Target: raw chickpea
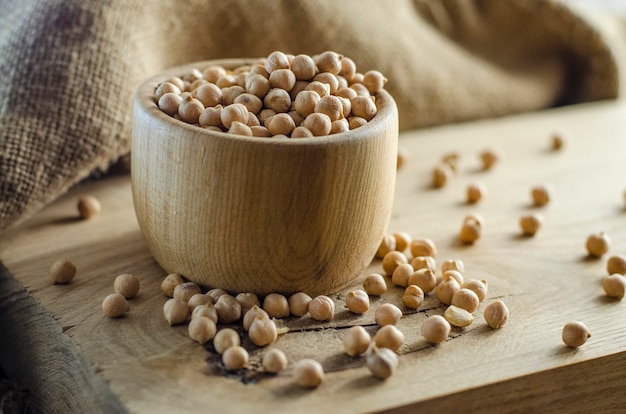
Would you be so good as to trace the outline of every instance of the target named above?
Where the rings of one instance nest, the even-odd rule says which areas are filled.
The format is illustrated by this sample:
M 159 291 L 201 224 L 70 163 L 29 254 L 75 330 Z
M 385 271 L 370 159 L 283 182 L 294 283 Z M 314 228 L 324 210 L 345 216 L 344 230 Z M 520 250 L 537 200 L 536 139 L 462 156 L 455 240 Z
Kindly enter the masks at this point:
M 235 346 L 240 346 L 240 338 L 238 333 L 234 329 L 230 328 L 225 328 L 218 331 L 215 335 L 213 339 L 213 345 L 217 353 L 222 354 L 229 348 Z
M 290 91 L 295 85 L 296 81 L 296 77 L 294 73 L 289 69 L 278 69 L 269 74 L 269 81 L 271 88 L 278 88 L 282 89 L 286 91 Z
M 350 130 L 348 120 L 344 118 L 343 119 L 339 119 L 331 122 L 331 127 L 330 134 L 336 134 L 344 132 L 348 132 Z
M 232 104 L 224 107 L 220 114 L 221 123 L 225 128 L 230 129 L 232 123 L 236 121 L 241 123 L 246 124 L 248 119 L 248 110 L 245 105 L 237 103 Z
M 462 274 L 465 270 L 463 261 L 462 260 L 454 259 L 444 261 L 441 265 L 441 268 L 442 274 L 449 270 L 453 270 L 458 272 Z
M 385 293 L 387 289 L 387 285 L 385 280 L 383 276 L 379 274 L 375 273 L 367 276 L 366 277 L 363 283 L 363 287 L 366 292 L 370 295 L 379 296 Z
M 466 193 L 466 199 L 468 204 L 474 204 L 480 201 L 486 195 L 487 191 L 486 187 L 483 183 L 475 182 L 477 183 L 472 183 L 467 186 Z
M 165 94 L 168 93 L 172 93 L 178 95 L 180 95 L 181 91 L 180 88 L 171 82 L 166 81 L 160 84 L 155 91 L 155 97 L 157 101 Z
M 248 333 L 250 339 L 256 346 L 266 346 L 276 341 L 278 334 L 277 327 L 273 320 L 258 315 L 252 322 L 249 328 Z
M 368 97 L 370 96 L 369 90 L 362 83 L 362 79 L 363 75 L 358 73 L 354 77 L 353 81 L 360 76 L 362 78 L 359 81 L 351 83 L 350 88 L 355 90 L 357 92 L 357 96 L 361 96 Z
M 500 151 L 494 148 L 487 148 L 480 153 L 480 157 L 482 164 L 484 170 L 488 170 L 492 168 L 501 158 Z
M 375 103 L 371 96 L 363 96 L 359 95 L 351 100 L 352 114 L 355 116 L 363 118 L 369 122 L 377 113 L 377 108 Z
M 275 374 L 281 371 L 287 367 L 288 361 L 286 356 L 282 350 L 275 348 L 270 348 L 263 356 L 262 361 L 263 371 L 269 373 Z
M 396 286 L 407 287 L 409 283 L 408 283 L 410 276 L 414 274 L 415 272 L 411 264 L 407 263 L 403 263 L 398 265 L 395 269 L 392 274 L 392 284 Z
M 66 284 L 71 282 L 71 280 L 75 277 L 77 270 L 76 266 L 70 261 L 66 259 L 62 259 L 53 263 L 49 271 L 51 279 L 54 284 Z
M 287 113 L 287 115 L 289 115 L 291 117 L 295 125 L 295 126 L 299 126 L 304 120 L 306 118 L 294 110 L 292 110 Z
M 192 296 L 198 293 L 201 293 L 201 289 L 196 283 L 192 282 L 185 282 L 176 285 L 173 292 L 173 298 L 181 300 L 187 302 Z
M 549 203 L 551 199 L 552 189 L 551 185 L 547 184 L 545 185 L 537 186 L 532 188 L 531 191 L 532 204 L 539 207 L 544 206 Z
M 310 315 L 314 320 L 319 321 L 329 321 L 333 319 L 335 306 L 333 300 L 327 296 L 320 295 L 313 299 L 309 303 L 308 310 Z
M 196 89 L 192 94 L 195 98 L 199 100 L 205 107 L 213 107 L 219 104 L 222 104 L 223 97 L 222 90 L 213 83 L 206 83 Z
M 412 237 L 406 232 L 396 232 L 392 234 L 392 235 L 396 242 L 396 245 L 395 250 L 402 252 L 403 252 L 407 249 L 410 244 L 412 240 Z
M 285 53 L 279 51 L 275 51 L 270 53 L 265 61 L 264 66 L 265 70 L 270 74 L 274 71 L 280 69 L 289 69 L 289 59 Z
M 455 292 L 461 288 L 459 284 L 454 278 L 450 278 L 446 280 L 439 283 L 436 288 L 435 291 L 437 299 L 443 304 L 450 305 L 452 301 L 452 298 Z
M 376 347 L 381 348 L 387 348 L 397 353 L 399 349 L 404 343 L 404 334 L 397 328 L 393 325 L 385 325 L 380 328 L 374 336 L 374 340 Z
M 371 340 L 370 336 L 365 329 L 361 326 L 353 326 L 347 330 L 344 335 L 342 340 L 345 351 L 347 355 L 352 356 L 357 356 L 362 354 L 366 352 L 370 346 Z
M 397 241 L 393 235 L 385 235 L 382 240 L 378 248 L 376 253 L 376 257 L 382 259 L 388 253 L 395 250 L 401 250 L 397 248 Z
M 586 242 L 586 248 L 590 256 L 596 257 L 600 257 L 606 253 L 609 249 L 610 243 L 610 239 L 609 235 L 603 232 L 593 234 L 589 235 Z
M 295 101 L 300 92 L 305 91 L 309 83 L 310 82 L 306 81 L 297 80 L 294 86 L 289 92 L 289 94 L 292 100 L 292 107 L 295 103 Z
M 584 323 L 579 321 L 573 321 L 565 324 L 562 330 L 562 339 L 565 344 L 570 347 L 578 347 L 583 345 L 591 335 L 588 329 Z
M 342 76 L 349 80 L 353 77 L 356 72 L 356 65 L 354 61 L 350 58 L 344 56 L 342 60 L 341 58 L 341 67 L 339 73 Z
M 307 128 L 302 126 L 298 126 L 292 131 L 291 138 L 310 138 L 314 137 L 313 133 Z
M 477 241 L 480 237 L 482 232 L 482 228 L 477 222 L 473 221 L 468 221 L 463 223 L 461 229 L 459 233 L 459 240 L 463 243 L 468 244 L 472 244 Z
M 530 214 L 521 216 L 519 222 L 521 229 L 523 235 L 531 237 L 534 236 L 541 226 L 543 220 L 543 216 L 538 213 L 534 213 Z
M 192 83 L 197 80 L 203 78 L 203 74 L 198 69 L 194 68 L 184 75 L 182 79 L 187 82 Z
M 263 104 L 262 100 L 257 96 L 253 94 L 249 93 L 242 93 L 235 97 L 233 102 L 241 104 L 245 106 L 250 113 L 255 114 L 259 112 L 262 108 Z
M 197 124 L 199 119 L 200 115 L 205 108 L 200 100 L 193 98 L 191 95 L 183 99 L 178 108 L 178 114 L 183 121 L 192 124 Z
M 185 84 L 183 80 L 179 77 L 173 76 L 166 80 L 166 82 L 172 83 L 174 85 L 182 92 L 184 90 L 185 86 Z
M 262 98 L 268 93 L 271 88 L 269 80 L 265 77 L 259 74 L 256 74 L 251 76 L 246 79 L 246 84 L 245 88 L 247 92 L 256 96 Z
M 407 257 L 402 253 L 394 250 L 390 252 L 385 255 L 382 261 L 382 265 L 383 269 L 388 275 L 392 275 L 395 270 L 399 265 L 408 263 Z
M 289 111 L 291 106 L 291 98 L 288 92 L 283 89 L 277 88 L 271 88 L 268 92 L 263 99 L 264 106 L 277 112 L 278 113 L 284 113 Z
M 452 176 L 452 172 L 450 168 L 444 164 L 440 164 L 442 165 L 435 166 L 432 171 L 432 183 L 433 187 L 438 188 L 444 187 Z
M 165 277 L 160 286 L 161 290 L 165 295 L 169 297 L 173 297 L 175 287 L 180 284 L 186 282 L 180 274 L 170 273 Z
M 484 227 L 485 221 L 483 217 L 480 213 L 470 213 L 465 216 L 463 220 L 463 224 L 469 223 L 474 224 L 481 228 Z
M 441 158 L 441 162 L 446 165 L 450 168 L 452 173 L 456 173 L 458 169 L 459 155 L 457 152 L 452 152 L 444 154 Z
M 203 71 L 203 78 L 207 80 L 208 82 L 215 83 L 220 77 L 225 76 L 227 72 L 226 72 L 225 68 L 219 65 L 212 65 L 208 67 Z
M 200 114 L 198 122 L 200 126 L 204 127 L 213 126 L 222 128 L 221 113 L 223 109 L 222 105 L 218 105 L 214 107 L 208 107 Z
M 461 308 L 471 313 L 472 313 L 478 308 L 480 300 L 475 292 L 469 289 L 464 288 L 460 288 L 454 292 L 451 301 L 451 305 Z
M 398 150 L 397 157 L 397 167 L 396 165 L 397 170 L 401 170 L 406 164 L 409 160 L 410 159 L 410 155 L 409 151 L 403 148 L 399 148 Z
M 418 256 L 427 256 L 436 257 L 437 250 L 435 243 L 431 239 L 425 238 L 416 238 L 411 242 L 410 247 L 411 254 L 415 257 Z
M 375 312 L 375 319 L 376 323 L 380 326 L 391 325 L 396 325 L 402 317 L 402 311 L 396 306 L 390 303 L 384 303 L 377 308 Z
M 315 76 L 316 72 L 316 65 L 313 59 L 309 56 L 305 54 L 301 54 L 294 57 L 291 63 L 291 69 L 295 76 L 297 80 L 310 80 Z
M 422 304 L 424 300 L 424 293 L 422 289 L 418 286 L 413 284 L 408 286 L 407 287 L 401 299 L 402 303 L 407 307 L 413 309 L 418 309 Z
M 214 306 L 218 315 L 218 319 L 220 323 L 231 323 L 239 320 L 241 316 L 241 306 L 235 297 L 227 294 L 220 296 Z
M 498 329 L 502 327 L 508 320 L 509 316 L 509 311 L 506 305 L 500 300 L 496 300 L 488 305 L 484 310 L 483 314 L 486 322 L 491 329 Z
M 450 269 L 442 272 L 441 282 L 451 278 L 455 279 L 461 286 L 464 282 L 464 277 L 462 273 L 459 271 Z
M 316 75 L 312 80 L 323 83 L 328 85 L 330 94 L 335 94 L 339 87 L 339 81 L 335 75 L 327 72 L 321 72 Z
M 411 265 L 415 270 L 428 269 L 432 270 L 434 272 L 436 269 L 436 263 L 435 259 L 431 256 L 416 256 L 410 261 Z
M 214 288 L 209 290 L 206 294 L 207 296 L 211 298 L 212 303 L 216 303 L 222 295 L 226 295 L 229 293 L 223 289 L 219 288 Z
M 217 312 L 211 302 L 207 302 L 207 303 L 203 305 L 199 305 L 194 308 L 191 314 L 191 318 L 192 320 L 199 317 L 205 317 L 211 319 L 214 323 L 218 323 L 218 317 Z
M 87 220 L 93 218 L 101 212 L 101 205 L 97 198 L 93 196 L 88 195 L 84 195 L 78 198 L 77 208 L 79 213 L 80 218 Z
M 354 89 L 347 87 L 343 88 L 338 89 L 334 96 L 336 96 L 344 98 L 350 100 L 355 97 L 358 96 L 356 91 Z
M 368 353 L 366 357 L 366 365 L 372 374 L 379 379 L 385 379 L 391 376 L 395 371 L 398 365 L 398 358 L 396 353 L 390 349 L 386 348 L 380 348 L 373 347 Z
M 211 319 L 204 316 L 199 317 L 192 318 L 188 326 L 188 333 L 191 339 L 201 344 L 204 344 L 214 338 L 217 331 L 216 323 Z
M 291 116 L 285 113 L 280 113 L 272 117 L 267 120 L 266 126 L 269 132 L 273 135 L 290 135 L 296 126 Z
M 320 72 L 328 72 L 334 74 L 339 74 L 342 68 L 342 61 L 343 57 L 342 55 L 332 51 L 325 51 L 319 55 L 315 61 L 317 67 Z
M 249 331 L 251 325 L 256 319 L 261 318 L 269 320 L 271 319 L 267 312 L 262 309 L 258 306 L 254 305 L 243 317 L 242 323 L 243 327 L 246 331 Z
M 263 302 L 263 308 L 268 314 L 272 318 L 284 318 L 288 317 L 290 313 L 289 304 L 287 298 L 283 295 L 276 293 L 271 293 L 266 296 Z
M 437 278 L 433 270 L 429 268 L 424 268 L 417 270 L 409 277 L 408 284 L 410 285 L 414 285 L 420 288 L 424 293 L 428 293 L 435 289 L 437 285 Z
M 383 75 L 381 72 L 375 70 L 371 70 L 364 73 L 363 79 L 363 83 L 372 94 L 378 92 L 383 89 L 388 80 Z
M 318 113 L 322 113 L 326 115 L 330 118 L 331 122 L 343 118 L 343 106 L 341 100 L 337 97 L 332 95 L 328 95 L 321 98 L 315 105 L 314 112 Z
M 324 136 L 330 134 L 331 125 L 331 121 L 329 117 L 325 114 L 319 113 L 312 113 L 307 115 L 305 119 L 302 123 L 302 125 L 310 130 L 314 136 Z
M 486 298 L 487 294 L 488 288 L 486 280 L 469 279 L 462 284 L 462 288 L 470 289 L 478 296 L 480 303 Z
M 244 123 L 237 121 L 233 121 L 230 128 L 229 127 L 228 133 L 237 135 L 246 136 L 253 136 L 252 131 L 250 127 Z
M 158 105 L 160 110 L 169 115 L 173 116 L 178 113 L 179 107 L 183 100 L 179 94 L 171 93 L 167 93 L 159 98 Z
M 324 379 L 324 370 L 320 363 L 311 359 L 302 359 L 295 364 L 293 374 L 296 383 L 300 386 L 306 388 L 314 388 L 320 385 Z
M 258 137 L 265 138 L 271 137 L 272 135 L 266 127 L 262 126 L 251 126 L 250 128 L 254 137 Z
M 444 313 L 444 318 L 453 326 L 460 327 L 464 327 L 468 326 L 472 323 L 474 319 L 472 313 L 460 307 L 454 305 L 450 305 Z
M 550 138 L 550 149 L 554 151 L 559 151 L 557 150 L 563 149 L 562 148 L 564 144 L 564 139 L 562 135 L 558 133 L 554 133 Z
M 621 299 L 624 297 L 626 286 L 626 277 L 618 273 L 616 273 L 605 277 L 602 281 L 602 286 L 605 292 L 606 296 Z
M 365 125 L 368 121 L 366 119 L 356 116 L 350 116 L 348 119 L 350 130 L 353 130 Z
M 291 314 L 295 316 L 300 317 L 304 316 L 308 311 L 309 304 L 312 299 L 309 295 L 303 292 L 298 292 L 291 295 L 288 300 L 289 308 Z
M 427 342 L 435 344 L 441 343 L 447 339 L 450 333 L 451 329 L 451 325 L 443 316 L 439 315 L 434 315 L 425 320 L 422 325 L 421 330 L 422 335 Z
M 361 314 L 366 313 L 369 308 L 369 296 L 365 291 L 361 290 L 356 290 L 348 293 L 345 298 L 346 307 L 353 313 L 357 314 Z
M 115 294 L 110 294 L 105 297 L 102 303 L 102 308 L 103 312 L 107 317 L 112 318 L 120 317 L 128 311 L 130 307 L 125 297 L 118 293 L 113 293 Z
M 130 274 L 121 274 L 116 277 L 114 283 L 114 291 L 122 295 L 127 299 L 134 298 L 137 294 L 139 290 L 140 286 L 140 282 L 134 275 Z
M 342 118 L 344 121 L 347 127 L 349 128 L 349 124 L 347 119 L 351 114 L 351 103 L 350 99 L 345 98 L 341 97 L 337 97 L 338 98 L 342 105 L 342 114 L 343 114 Z
M 264 78 L 269 79 L 269 73 L 265 68 L 264 64 L 257 64 L 251 65 L 248 76 L 250 77 L 258 74 L 259 75 L 263 76 Z
M 189 317 L 190 310 L 188 305 L 185 301 L 175 298 L 171 298 L 165 302 L 163 309 L 164 315 L 166 320 L 170 326 L 186 322 Z
M 609 257 L 606 264 L 606 268 L 609 275 L 617 273 L 622 275 L 626 275 L 626 257 L 619 255 L 614 255 Z
M 313 91 L 317 93 L 320 97 L 320 98 L 326 96 L 330 94 L 330 85 L 327 85 L 329 84 L 318 81 L 313 81 L 309 83 L 305 87 L 304 91 Z
M 232 346 L 225 350 L 222 356 L 222 361 L 226 369 L 232 371 L 239 370 L 245 367 L 249 360 L 249 355 L 247 351 L 243 347 L 239 346 Z

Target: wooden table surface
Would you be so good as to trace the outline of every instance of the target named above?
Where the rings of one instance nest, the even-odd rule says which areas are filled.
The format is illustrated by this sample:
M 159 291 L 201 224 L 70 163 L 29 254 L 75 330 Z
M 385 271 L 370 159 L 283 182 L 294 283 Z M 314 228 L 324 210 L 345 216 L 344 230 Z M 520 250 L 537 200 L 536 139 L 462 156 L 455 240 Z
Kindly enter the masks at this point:
M 360 358 L 350 358 L 342 352 L 341 338 L 345 327 L 360 323 L 374 334 L 373 310 L 382 302 L 399 303 L 400 288 L 391 288 L 382 299 L 373 298 L 370 310 L 364 316 L 352 316 L 342 305 L 343 291 L 333 296 L 337 303 L 337 314 L 330 324 L 314 324 L 308 317 L 283 320 L 289 329 L 274 345 L 287 353 L 291 365 L 275 378 L 259 373 L 259 360 L 264 351 L 244 341 L 252 356 L 249 370 L 226 374 L 214 353 L 188 339 L 185 326 L 169 327 L 161 314 L 166 297 L 158 289 L 165 272 L 153 261 L 140 234 L 134 214 L 128 176 L 115 176 L 80 186 L 0 238 L 0 258 L 6 267 L 0 279 L 0 364 L 29 391 L 31 408 L 48 412 L 128 412 L 139 413 L 206 412 L 234 413 L 259 412 L 418 412 L 620 412 L 626 402 L 626 302 L 605 298 L 601 286 L 609 254 L 626 254 L 626 215 L 624 193 L 626 186 L 626 104 L 618 101 L 570 107 L 493 120 L 401 133 L 400 147 L 411 156 L 398 174 L 393 217 L 388 229 L 431 238 L 438 247 L 437 260 L 462 259 L 466 266 L 465 278 L 487 279 L 490 296 L 480 306 L 474 323 L 465 329 L 454 329 L 449 340 L 437 346 L 428 345 L 419 334 L 422 320 L 446 309 L 430 296 L 417 312 L 406 311 L 399 325 L 406 337 L 396 374 L 384 382 L 371 377 Z M 133 273 L 141 280 L 141 289 L 126 317 L 108 320 L 101 311 L 102 298 L 113 291 L 113 280 L 119 273 Z M 292 383 L 292 363 L 305 356 L 320 360 L 327 372 L 325 382 L 315 390 L 303 390 Z M 443 189 L 433 189 L 429 174 L 443 154 L 453 151 L 460 155 L 460 170 Z M 473 245 L 461 245 L 457 236 L 464 215 L 479 211 L 485 218 L 484 235 Z M 566 348 L 561 341 L 561 327 L 571 320 L 585 321 L 593 336 L 579 349 Z M 498 297 L 510 307 L 510 321 L 496 332 L 487 327 L 481 314 L 485 306 Z M 70 285 L 51 285 L 48 273 L 51 264 L 62 257 L 72 260 L 78 267 L 78 274 Z M 588 234 L 605 231 L 613 240 L 608 255 L 599 259 L 588 258 L 584 245 Z M 103 213 L 88 221 L 77 220 L 76 199 L 82 193 L 94 194 L 102 202 Z M 535 238 L 521 237 L 518 222 L 520 215 L 539 211 L 546 219 Z M 554 186 L 553 200 L 543 208 L 531 207 L 530 188 L 547 182 Z M 490 145 L 499 148 L 504 156 L 494 169 L 481 172 L 477 155 Z M 479 204 L 467 205 L 464 193 L 468 182 L 485 182 L 489 192 Z M 562 151 L 549 151 L 549 138 L 554 131 L 561 131 L 567 140 Z M 380 261 L 374 261 L 365 273 L 381 271 Z

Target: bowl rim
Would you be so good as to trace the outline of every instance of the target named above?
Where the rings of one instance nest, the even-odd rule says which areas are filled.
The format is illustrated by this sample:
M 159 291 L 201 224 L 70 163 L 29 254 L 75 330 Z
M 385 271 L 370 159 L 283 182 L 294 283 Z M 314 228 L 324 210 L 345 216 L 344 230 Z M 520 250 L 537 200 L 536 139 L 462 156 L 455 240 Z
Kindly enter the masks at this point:
M 195 68 L 201 70 L 212 65 L 221 65 L 227 68 L 262 62 L 264 58 L 232 58 L 197 61 L 167 69 L 144 80 L 136 90 L 133 100 L 133 112 L 141 111 L 154 120 L 163 125 L 173 125 L 188 130 L 197 136 L 206 136 L 212 139 L 225 139 L 264 145 L 282 146 L 331 144 L 354 140 L 361 140 L 365 137 L 375 135 L 386 128 L 390 118 L 398 116 L 397 106 L 392 96 L 384 89 L 374 94 L 378 110 L 376 115 L 364 125 L 353 130 L 329 135 L 294 139 L 290 138 L 286 139 L 267 137 L 253 137 L 216 131 L 203 128 L 195 124 L 190 124 L 169 115 L 160 109 L 154 99 L 154 91 L 158 85 L 173 76 L 180 76 L 184 72 Z

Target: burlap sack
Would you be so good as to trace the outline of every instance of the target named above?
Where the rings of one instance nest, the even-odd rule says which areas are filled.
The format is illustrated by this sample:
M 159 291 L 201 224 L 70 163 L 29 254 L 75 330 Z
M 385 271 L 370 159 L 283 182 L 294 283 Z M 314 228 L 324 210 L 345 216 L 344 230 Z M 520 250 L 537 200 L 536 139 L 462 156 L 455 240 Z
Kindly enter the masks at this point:
M 546 0 L 393 0 L 257 1 L 235 0 L 0 0 L 0 231 L 21 221 L 95 170 L 104 170 L 130 148 L 131 97 L 141 80 L 167 67 L 213 58 L 265 56 L 274 50 L 312 54 L 331 49 L 353 58 L 361 70 L 378 69 L 390 79 L 387 87 L 399 104 L 401 129 L 406 129 L 532 110 L 557 105 L 616 97 L 619 72 L 611 49 L 593 25 L 561 4 Z

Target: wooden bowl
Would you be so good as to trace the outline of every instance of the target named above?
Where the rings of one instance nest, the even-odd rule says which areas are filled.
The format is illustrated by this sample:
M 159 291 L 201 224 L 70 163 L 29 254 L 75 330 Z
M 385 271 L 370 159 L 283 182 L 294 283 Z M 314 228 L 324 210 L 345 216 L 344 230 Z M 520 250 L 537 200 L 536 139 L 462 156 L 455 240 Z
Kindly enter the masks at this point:
M 273 292 L 290 293 L 301 291 L 314 295 L 336 292 L 361 274 L 371 261 L 385 233 L 391 215 L 396 173 L 398 126 L 397 108 L 391 96 L 384 91 L 375 95 L 379 113 L 366 125 L 348 132 L 323 137 L 296 139 L 271 139 L 247 137 L 211 131 L 171 118 L 157 107 L 153 95 L 158 84 L 173 75 L 180 76 L 193 67 L 201 69 L 213 63 L 233 67 L 244 64 L 246 60 L 205 61 L 170 70 L 144 82 L 135 94 L 131 170 L 134 206 L 141 231 L 154 258 L 168 273 L 177 273 L 205 287 L 218 287 L 234 293 L 251 292 L 262 295 Z

